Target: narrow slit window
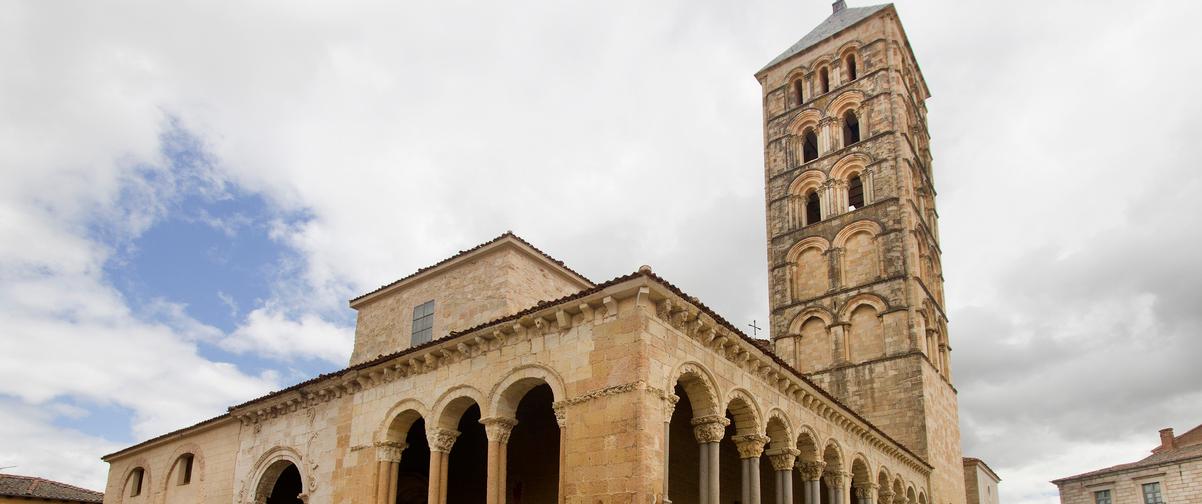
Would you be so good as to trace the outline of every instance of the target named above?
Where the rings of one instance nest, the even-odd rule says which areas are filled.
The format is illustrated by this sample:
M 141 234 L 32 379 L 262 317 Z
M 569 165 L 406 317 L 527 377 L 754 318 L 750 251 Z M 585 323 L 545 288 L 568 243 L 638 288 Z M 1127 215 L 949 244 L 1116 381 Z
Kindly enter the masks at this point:
M 805 205 L 806 225 L 819 222 L 821 219 L 820 200 L 816 192 L 809 192 L 805 198 Z
M 819 76 L 821 88 L 823 93 L 829 93 L 830 89 L 830 83 L 828 69 L 823 67 L 820 71 Z
M 793 87 L 795 99 L 795 102 L 799 105 L 803 104 L 805 101 L 803 81 L 802 79 L 794 80 Z
M 432 341 L 432 332 L 434 309 L 435 305 L 434 300 L 430 300 L 414 308 L 413 316 L 411 346 L 415 346 Z
M 846 111 L 844 118 L 844 131 L 843 129 L 844 143 L 845 147 L 852 145 L 859 142 L 861 138 L 860 133 L 860 127 L 858 118 L 853 111 Z
M 818 143 L 816 133 L 812 130 L 807 130 L 803 137 L 803 162 L 807 162 L 812 161 L 818 158 Z
M 141 494 L 142 490 L 144 474 L 144 469 L 140 468 L 135 468 L 130 475 L 130 490 L 129 497 L 135 497 Z
M 848 73 L 849 81 L 853 81 L 857 79 L 858 75 L 856 62 L 854 56 L 849 55 L 846 61 Z
M 849 210 L 854 210 L 864 206 L 864 193 L 862 181 L 860 176 L 856 175 L 849 180 L 848 187 L 848 194 Z
M 178 485 L 187 485 L 191 483 L 194 456 L 191 454 L 185 454 L 180 457 L 179 462 L 179 474 Z

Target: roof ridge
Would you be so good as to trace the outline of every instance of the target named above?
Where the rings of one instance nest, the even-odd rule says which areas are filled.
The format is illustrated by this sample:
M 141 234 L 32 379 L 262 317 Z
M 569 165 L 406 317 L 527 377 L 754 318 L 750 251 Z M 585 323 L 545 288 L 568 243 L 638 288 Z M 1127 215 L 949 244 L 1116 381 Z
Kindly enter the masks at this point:
M 352 305 L 361 300 L 390 288 L 412 278 L 439 267 L 452 261 L 501 241 L 507 238 L 511 238 L 533 250 L 552 263 L 583 280 L 590 285 L 595 284 L 592 280 L 568 266 L 565 262 L 550 255 L 532 244 L 512 231 L 508 230 L 499 236 L 467 249 L 461 250 L 454 254 L 427 266 L 419 268 L 412 273 L 361 295 L 354 297 L 348 301 Z
M 756 73 L 758 75 L 786 60 L 795 56 L 853 26 L 884 9 L 893 7 L 892 2 L 874 5 L 855 7 L 849 7 L 833 12 L 804 36 L 773 59 Z

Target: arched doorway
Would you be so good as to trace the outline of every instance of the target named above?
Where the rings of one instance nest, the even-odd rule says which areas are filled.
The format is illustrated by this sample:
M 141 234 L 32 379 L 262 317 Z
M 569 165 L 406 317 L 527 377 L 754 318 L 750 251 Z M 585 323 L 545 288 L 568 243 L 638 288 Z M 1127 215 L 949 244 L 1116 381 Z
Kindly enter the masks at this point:
M 553 392 L 549 385 L 543 384 L 531 388 L 519 402 L 516 412 L 517 423 L 512 432 L 508 447 L 507 459 L 521 462 L 508 465 L 506 483 L 507 504 L 553 504 L 558 503 L 560 438 L 559 427 L 553 408 Z
M 266 475 L 278 472 L 273 484 L 269 488 L 264 500 L 265 504 L 300 504 L 304 502 L 299 498 L 303 491 L 303 486 L 300 472 L 294 464 L 288 461 L 278 461 Z

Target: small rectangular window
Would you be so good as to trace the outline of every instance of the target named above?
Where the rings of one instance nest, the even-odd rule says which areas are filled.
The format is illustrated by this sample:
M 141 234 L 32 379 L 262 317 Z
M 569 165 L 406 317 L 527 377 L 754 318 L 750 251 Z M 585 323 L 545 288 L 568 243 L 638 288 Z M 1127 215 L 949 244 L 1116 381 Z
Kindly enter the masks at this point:
M 432 341 L 432 330 L 434 310 L 434 301 L 430 300 L 414 308 L 412 329 L 411 346 L 415 346 Z
M 131 475 L 131 484 L 130 497 L 134 497 L 140 495 L 142 492 L 142 487 L 144 470 L 141 468 L 136 468 Z
M 1094 492 L 1094 504 L 1112 504 L 1110 490 L 1102 490 Z
M 1142 486 L 1145 504 L 1164 504 L 1161 494 L 1160 484 L 1158 483 L 1153 483 L 1143 484 Z

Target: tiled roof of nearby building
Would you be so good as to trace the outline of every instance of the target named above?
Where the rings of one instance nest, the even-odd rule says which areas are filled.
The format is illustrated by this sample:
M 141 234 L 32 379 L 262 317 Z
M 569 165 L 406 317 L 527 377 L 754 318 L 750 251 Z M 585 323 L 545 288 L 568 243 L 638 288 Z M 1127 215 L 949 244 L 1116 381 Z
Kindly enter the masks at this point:
M 36 477 L 0 474 L 0 496 L 30 499 L 42 499 L 60 501 L 88 503 L 101 503 L 103 499 L 103 493 L 85 489 L 71 485 Z
M 878 12 L 892 6 L 892 4 L 882 4 L 873 6 L 848 8 L 844 8 L 834 13 L 797 42 L 775 58 L 759 71 L 762 72 L 792 57 L 850 27 Z
M 1137 462 L 1123 464 L 1059 479 L 1051 481 L 1057 485 L 1074 480 L 1085 479 L 1108 474 L 1152 467 L 1180 462 L 1191 459 L 1202 459 L 1202 444 L 1196 444 L 1153 454 Z
M 579 278 L 589 285 L 594 284 L 591 280 L 567 266 L 563 261 L 556 259 L 542 251 L 511 231 L 506 231 L 505 233 L 493 239 L 466 250 L 462 250 L 455 254 L 434 264 L 419 269 L 411 274 L 350 300 L 352 305 L 361 300 L 394 286 L 467 255 L 506 239 L 512 239 L 531 249 L 549 262 L 556 265 L 569 274 Z

